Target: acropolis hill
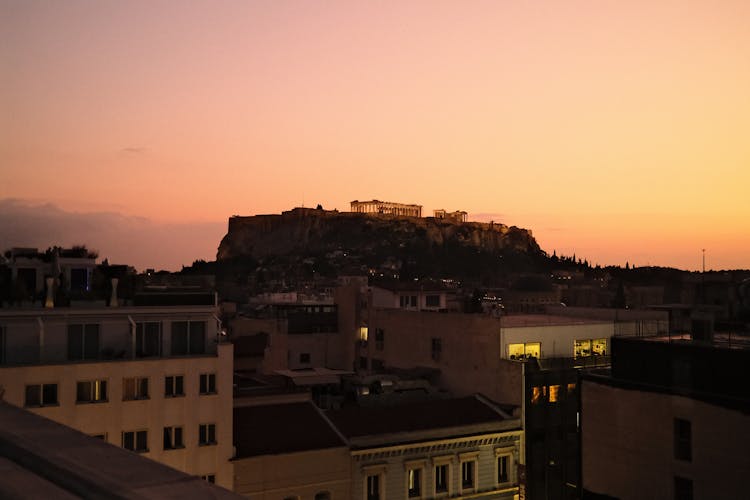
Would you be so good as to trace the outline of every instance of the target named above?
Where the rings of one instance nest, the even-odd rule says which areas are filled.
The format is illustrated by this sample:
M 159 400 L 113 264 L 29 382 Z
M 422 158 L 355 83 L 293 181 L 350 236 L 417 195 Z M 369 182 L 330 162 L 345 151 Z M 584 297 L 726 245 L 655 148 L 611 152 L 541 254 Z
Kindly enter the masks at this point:
M 296 208 L 281 214 L 248 216 L 234 216 L 229 219 L 228 232 L 221 242 L 217 254 L 217 261 L 235 260 L 239 258 L 263 259 L 282 256 L 287 257 L 329 259 L 343 255 L 349 258 L 347 265 L 357 264 L 370 267 L 381 265 L 386 261 L 393 261 L 397 267 L 410 262 L 423 269 L 425 274 L 458 272 L 463 275 L 467 267 L 496 265 L 501 254 L 514 260 L 533 260 L 543 254 L 530 231 L 497 223 L 464 222 L 430 217 L 418 217 L 373 213 L 340 212 L 335 210 Z

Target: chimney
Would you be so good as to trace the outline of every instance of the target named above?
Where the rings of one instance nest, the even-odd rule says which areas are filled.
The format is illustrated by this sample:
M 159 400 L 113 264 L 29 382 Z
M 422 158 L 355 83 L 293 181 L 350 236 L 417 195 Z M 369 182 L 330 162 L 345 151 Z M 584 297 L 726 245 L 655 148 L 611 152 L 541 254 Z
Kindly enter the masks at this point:
M 118 307 L 117 288 L 119 280 L 118 278 L 113 278 L 111 279 L 112 289 L 112 293 L 110 299 L 109 306 L 112 307 Z

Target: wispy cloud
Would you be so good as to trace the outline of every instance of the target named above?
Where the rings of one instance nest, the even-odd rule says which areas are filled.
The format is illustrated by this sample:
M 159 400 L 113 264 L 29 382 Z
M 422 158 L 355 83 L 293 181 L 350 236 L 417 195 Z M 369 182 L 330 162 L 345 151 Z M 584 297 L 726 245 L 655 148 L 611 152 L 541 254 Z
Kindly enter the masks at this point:
M 142 154 L 148 151 L 149 150 L 145 147 L 125 147 L 120 150 L 121 153 L 130 154 Z

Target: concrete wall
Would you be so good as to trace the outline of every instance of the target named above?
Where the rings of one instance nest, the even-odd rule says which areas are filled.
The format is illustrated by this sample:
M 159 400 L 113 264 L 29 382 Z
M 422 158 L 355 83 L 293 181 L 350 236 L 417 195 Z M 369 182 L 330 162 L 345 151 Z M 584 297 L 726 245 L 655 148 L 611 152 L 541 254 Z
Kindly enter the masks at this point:
M 234 462 L 234 491 L 256 500 L 279 500 L 289 497 L 296 497 L 307 500 L 313 500 L 316 493 L 329 492 L 332 500 L 347 500 L 352 498 L 351 489 L 349 450 L 345 447 L 334 448 L 276 455 L 268 455 L 239 459 Z
M 584 488 L 592 492 L 607 494 L 624 500 L 674 498 L 674 477 L 679 476 L 693 480 L 693 499 L 716 498 L 732 499 L 747 498 L 747 474 L 750 469 L 750 415 L 680 396 L 620 388 L 584 380 L 582 387 L 582 470 Z M 688 462 L 674 459 L 674 418 L 686 419 L 691 422 L 692 444 L 692 460 Z

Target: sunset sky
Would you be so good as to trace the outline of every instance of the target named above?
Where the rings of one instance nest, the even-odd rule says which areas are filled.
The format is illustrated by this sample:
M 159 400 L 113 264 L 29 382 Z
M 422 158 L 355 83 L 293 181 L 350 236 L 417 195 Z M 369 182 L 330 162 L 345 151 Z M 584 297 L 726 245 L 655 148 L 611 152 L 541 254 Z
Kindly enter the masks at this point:
M 702 247 L 709 269 L 750 268 L 750 4 L 747 0 L 511 1 L 393 2 L 315 1 L 67 1 L 0 0 L 0 200 L 80 214 L 105 213 L 142 218 L 154 225 L 216 224 L 217 238 L 201 238 L 184 231 L 161 243 L 155 260 L 178 269 L 188 248 L 198 258 L 213 258 L 228 216 L 278 212 L 300 205 L 348 210 L 350 200 L 376 199 L 422 204 L 425 209 L 467 210 L 470 220 L 492 220 L 531 229 L 544 250 L 581 256 L 593 263 L 673 266 L 693 270 L 700 268 Z M 121 244 L 90 237 L 92 242 L 125 262 L 134 257 Z M 28 242 L 0 241 L 2 247 Z

